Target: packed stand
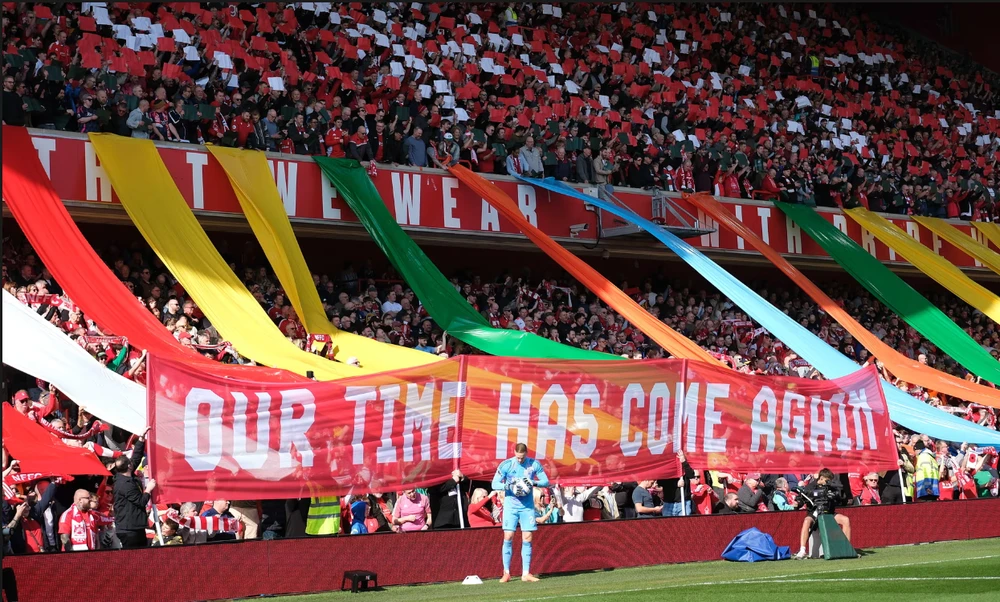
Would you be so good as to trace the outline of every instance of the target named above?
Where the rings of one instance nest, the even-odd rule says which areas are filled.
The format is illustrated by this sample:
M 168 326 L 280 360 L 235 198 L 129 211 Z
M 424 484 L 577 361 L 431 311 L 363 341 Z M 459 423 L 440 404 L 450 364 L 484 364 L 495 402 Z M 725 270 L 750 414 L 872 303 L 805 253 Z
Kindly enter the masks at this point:
M 80 477 L 67 483 L 55 478 L 20 483 L 16 459 L 4 458 L 3 520 L 9 549 L 17 553 L 79 549 L 199 543 L 244 538 L 413 530 L 458 527 L 458 508 L 448 490 L 461 489 L 469 527 L 500 525 L 502 492 L 489 493 L 487 483 L 470 483 L 459 473 L 437 489 L 325 501 L 339 508 L 338 519 L 310 529 L 309 500 L 247 501 L 214 500 L 159 508 L 159 532 L 147 518 L 146 507 L 155 483 L 143 479 L 144 436 L 101 423 L 49 384 L 24 377 L 11 384 L 13 407 L 69 445 L 87 447 L 104 460 L 115 475 L 112 480 Z M 809 483 L 811 475 L 762 475 L 715 472 L 695 473 L 686 465 L 682 481 L 596 484 L 592 487 L 535 489 L 539 522 L 573 522 L 649 516 L 789 510 L 797 507 L 795 488 Z M 491 281 L 478 276 L 453 278 L 456 289 L 497 328 L 523 329 L 567 344 L 640 359 L 665 357 L 663 351 L 572 281 L 546 278 L 537 286 L 527 272 L 523 277 L 503 274 Z M 621 286 L 647 309 L 737 369 L 750 373 L 820 378 L 817 372 L 708 286 L 675 287 L 662 272 L 648 277 L 641 287 Z M 338 274 L 314 274 L 314 282 L 332 324 L 379 341 L 443 355 L 478 352 L 442 332 L 394 271 L 380 272 L 368 261 L 360 268 L 348 263 Z M 843 503 L 898 503 L 902 499 L 965 499 L 998 495 L 995 454 L 898 430 L 899 472 L 845 476 Z M 104 332 L 69 300 L 27 244 L 7 240 L 4 247 L 3 286 L 65 332 L 110 369 L 145 384 L 145 353 L 114 333 Z M 122 281 L 179 341 L 218 361 L 251 364 L 222 338 L 150 250 L 134 245 L 126 249 L 110 246 L 102 254 Z M 248 245 L 238 257 L 228 255 L 244 282 L 283 333 L 302 348 L 322 355 L 329 350 L 324 338 L 306 333 L 269 268 L 259 266 L 259 254 Z M 830 293 L 864 324 L 902 352 L 938 368 L 957 372 L 959 368 L 865 293 L 843 286 Z M 761 288 L 760 293 L 858 363 L 871 362 L 868 352 L 800 294 Z M 994 409 L 949 399 L 895 380 L 896 384 L 916 397 L 990 428 L 997 428 Z M 945 310 L 997 356 L 1000 341 L 994 325 L 952 298 L 940 298 Z
M 107 8 L 90 3 L 53 6 L 4 4 L 5 57 L 3 112 L 4 123 L 83 132 L 103 131 L 162 141 L 203 142 L 297 154 L 317 154 L 420 167 L 464 163 L 481 172 L 545 175 L 568 181 L 676 191 L 707 191 L 730 197 L 774 199 L 824 206 L 863 206 L 888 212 L 992 221 L 1000 217 L 996 168 L 1000 152 L 997 76 L 935 45 L 875 21 L 847 5 L 708 5 L 576 4 L 571 11 L 545 4 L 465 4 L 461 3 L 341 5 L 302 2 L 295 9 L 272 3 L 218 8 L 192 3 L 152 5 L 116 3 Z

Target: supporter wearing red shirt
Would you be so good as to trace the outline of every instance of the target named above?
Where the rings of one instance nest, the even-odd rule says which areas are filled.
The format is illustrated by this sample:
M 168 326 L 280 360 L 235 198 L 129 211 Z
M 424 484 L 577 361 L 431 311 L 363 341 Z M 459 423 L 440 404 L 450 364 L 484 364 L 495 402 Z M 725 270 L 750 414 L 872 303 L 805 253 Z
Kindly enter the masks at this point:
M 237 135 L 237 146 L 241 148 L 246 147 L 247 139 L 254 131 L 254 124 L 251 117 L 251 111 L 248 104 L 243 109 L 238 117 L 233 121 L 233 129 Z
M 65 551 L 80 551 L 97 549 L 97 533 L 100 526 L 114 523 L 114 520 L 91 511 L 91 495 L 87 490 L 79 489 L 74 494 L 73 505 L 60 516 L 58 530 L 62 546 Z
M 287 316 L 278 325 L 279 330 L 287 337 L 295 339 L 305 339 L 307 335 L 305 328 L 298 320 L 295 311 L 291 306 L 287 306 Z
M 737 166 L 733 164 L 724 172 L 720 172 L 717 182 L 721 196 L 733 198 L 741 198 L 741 193 L 739 180 L 735 172 Z
M 346 157 L 344 145 L 347 135 L 342 126 L 344 122 L 339 115 L 333 119 L 333 124 L 327 132 L 325 138 L 326 151 L 328 156 L 334 158 L 342 158 Z M 339 98 L 335 96 L 335 100 Z
M 66 44 L 68 35 L 65 31 L 58 33 L 58 39 L 52 43 L 47 50 L 47 54 L 53 57 L 62 64 L 64 68 L 68 68 L 70 64 L 72 55 L 72 49 Z
M 473 528 L 496 527 L 497 523 L 492 513 L 486 506 L 491 500 L 494 500 L 494 505 L 498 505 L 497 498 L 499 491 L 493 491 L 488 494 L 485 489 L 479 488 L 474 491 L 470 503 L 468 510 L 469 527 Z
M 695 189 L 693 166 L 690 160 L 685 160 L 680 168 L 676 169 L 674 182 L 677 189 L 682 192 L 689 192 L 693 193 Z
M 717 493 L 709 486 L 702 481 L 700 472 L 696 472 L 690 481 L 691 491 L 691 500 L 694 512 L 698 514 L 705 515 L 712 514 L 712 510 L 719 500 Z

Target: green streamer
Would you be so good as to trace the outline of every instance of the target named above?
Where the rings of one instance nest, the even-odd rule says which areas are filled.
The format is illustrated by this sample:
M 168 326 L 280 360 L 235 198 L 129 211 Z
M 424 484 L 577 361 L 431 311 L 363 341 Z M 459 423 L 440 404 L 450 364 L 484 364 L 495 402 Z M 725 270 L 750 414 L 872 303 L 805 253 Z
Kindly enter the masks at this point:
M 993 383 L 1000 383 L 1000 363 L 947 316 L 864 249 L 808 206 L 775 202 L 777 206 L 818 244 L 855 279 L 892 311 L 957 362 L 975 374 Z
M 457 293 L 453 285 L 434 265 L 391 216 L 365 169 L 355 160 L 320 157 L 314 157 L 323 172 L 397 270 L 403 277 L 436 322 L 451 335 L 472 346 L 491 355 L 533 358 L 579 360 L 619 360 L 619 356 L 572 347 L 522 331 L 491 328 L 483 316 Z

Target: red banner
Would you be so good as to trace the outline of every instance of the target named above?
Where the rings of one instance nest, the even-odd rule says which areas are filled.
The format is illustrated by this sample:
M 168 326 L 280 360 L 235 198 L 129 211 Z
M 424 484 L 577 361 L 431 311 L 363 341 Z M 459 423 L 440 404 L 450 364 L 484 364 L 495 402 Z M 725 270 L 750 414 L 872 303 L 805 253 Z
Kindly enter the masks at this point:
M 405 228 L 448 230 L 451 236 L 519 234 L 519 230 L 454 178 L 437 169 L 379 165 L 373 180 L 391 214 Z M 47 175 L 54 176 L 52 184 L 63 201 L 84 202 L 99 206 L 118 202 L 111 183 L 86 137 L 77 133 L 30 130 L 33 146 Z M 271 154 L 267 160 L 292 224 L 314 225 L 318 219 L 331 228 L 358 221 L 309 156 Z M 157 144 L 160 155 L 188 205 L 196 210 L 243 214 L 223 167 L 199 145 Z M 580 202 L 521 183 L 508 176 L 492 176 L 488 179 L 516 201 L 527 219 L 551 237 L 593 241 L 597 235 L 594 215 Z M 829 259 L 823 249 L 769 203 L 742 199 L 720 199 L 746 226 L 783 255 Z M 711 218 L 675 193 L 669 194 L 681 209 L 697 217 L 701 226 L 714 232 L 690 240 L 692 245 L 703 249 L 750 253 L 745 241 L 724 228 L 719 228 Z M 960 268 L 982 268 L 975 260 L 905 216 L 889 216 L 890 220 L 929 248 Z M 819 209 L 822 216 L 883 262 L 905 263 L 903 259 L 838 210 Z M 651 192 L 619 187 L 615 191 L 616 197 L 643 217 L 654 218 Z M 952 221 L 952 225 L 982 243 L 989 244 L 968 222 Z M 604 214 L 605 229 L 621 225 L 617 218 Z M 577 224 L 591 224 L 589 229 L 581 232 L 573 229 Z M 585 193 L 597 195 L 594 187 L 578 186 Z
M 844 378 L 824 381 L 740 375 L 724 368 L 681 360 L 619 363 L 546 361 L 476 356 L 457 358 L 422 367 L 329 382 L 279 384 L 215 377 L 169 359 L 151 357 L 148 392 L 153 473 L 158 482 L 158 500 L 296 498 L 322 491 L 333 494 L 427 486 L 441 482 L 457 467 L 471 478 L 490 479 L 499 461 L 512 456 L 515 443 L 525 442 L 553 481 L 563 484 L 600 484 L 643 477 L 668 478 L 678 476 L 677 452 L 683 450 L 694 467 L 779 473 L 812 471 L 824 466 L 839 472 L 895 469 L 897 459 L 885 400 L 873 367 Z

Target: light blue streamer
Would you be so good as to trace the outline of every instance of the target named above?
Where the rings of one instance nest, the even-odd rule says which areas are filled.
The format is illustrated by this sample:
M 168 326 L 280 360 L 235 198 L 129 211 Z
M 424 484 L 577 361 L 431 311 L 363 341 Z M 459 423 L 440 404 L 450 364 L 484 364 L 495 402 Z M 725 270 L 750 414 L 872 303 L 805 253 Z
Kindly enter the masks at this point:
M 568 185 L 550 178 L 539 179 L 516 176 L 521 180 L 549 191 L 571 197 L 595 206 L 639 227 L 651 234 L 709 281 L 734 303 L 827 377 L 836 378 L 848 375 L 858 370 L 859 366 L 773 306 L 691 245 L 658 225 L 628 209 L 582 193 Z M 883 386 L 891 419 L 909 429 L 937 439 L 986 445 L 1000 445 L 1000 433 L 975 424 L 923 403 L 883 380 Z

